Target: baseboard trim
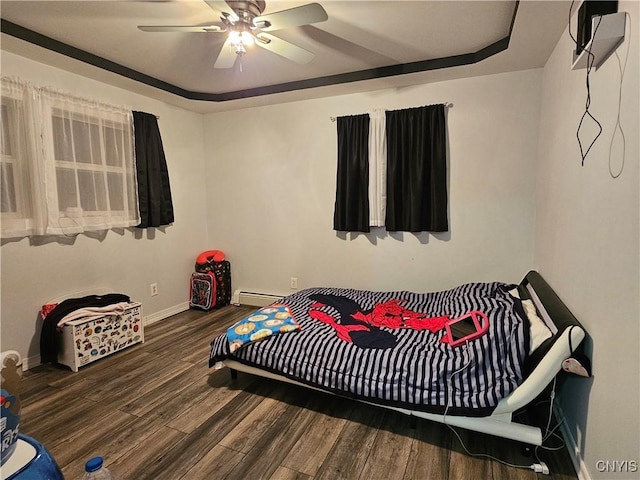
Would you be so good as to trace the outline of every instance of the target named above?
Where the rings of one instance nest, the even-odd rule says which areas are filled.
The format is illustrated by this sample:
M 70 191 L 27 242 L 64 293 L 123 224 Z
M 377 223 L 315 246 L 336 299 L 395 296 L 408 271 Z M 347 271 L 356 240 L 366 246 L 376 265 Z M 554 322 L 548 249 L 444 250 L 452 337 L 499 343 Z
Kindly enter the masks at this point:
M 565 421 L 561 420 L 566 418 L 562 409 L 556 402 L 554 405 L 554 412 L 556 417 L 560 422 L 560 432 L 564 440 L 570 457 L 572 461 L 579 480 L 592 480 L 586 465 L 582 456 L 582 453 L 573 435 L 569 429 Z
M 145 327 L 164 319 L 169 317 L 183 312 L 189 309 L 189 302 L 184 302 L 144 317 L 143 322 Z
M 22 370 L 25 371 L 35 367 L 41 364 L 40 359 L 40 355 L 34 355 L 36 356 L 27 357 L 23 357 L 22 360 Z
M 145 327 L 169 317 L 185 311 L 189 309 L 189 302 L 184 302 L 179 304 L 152 314 L 143 318 L 143 324 Z M 41 364 L 40 355 L 34 355 L 36 356 L 24 357 L 22 359 L 22 369 L 25 371 L 36 367 Z

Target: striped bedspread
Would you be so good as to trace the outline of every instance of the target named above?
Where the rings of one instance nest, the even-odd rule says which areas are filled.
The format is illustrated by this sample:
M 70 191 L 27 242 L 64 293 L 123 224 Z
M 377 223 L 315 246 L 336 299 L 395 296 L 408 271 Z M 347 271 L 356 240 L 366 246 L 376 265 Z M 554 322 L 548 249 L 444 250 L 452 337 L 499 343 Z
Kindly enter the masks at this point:
M 430 412 L 478 416 L 490 415 L 500 400 L 514 390 L 523 380 L 522 366 L 529 341 L 528 323 L 520 301 L 508 293 L 510 286 L 500 283 L 471 283 L 446 291 L 429 293 L 360 291 L 351 289 L 317 288 L 302 290 L 285 298 L 282 302 L 288 306 L 301 327 L 299 331 L 275 336 L 244 346 L 231 355 L 226 334 L 212 340 L 209 365 L 229 358 L 336 393 L 377 403 Z M 443 341 L 445 319 L 458 317 L 474 310 L 483 312 L 489 320 L 489 332 L 461 346 L 453 347 Z

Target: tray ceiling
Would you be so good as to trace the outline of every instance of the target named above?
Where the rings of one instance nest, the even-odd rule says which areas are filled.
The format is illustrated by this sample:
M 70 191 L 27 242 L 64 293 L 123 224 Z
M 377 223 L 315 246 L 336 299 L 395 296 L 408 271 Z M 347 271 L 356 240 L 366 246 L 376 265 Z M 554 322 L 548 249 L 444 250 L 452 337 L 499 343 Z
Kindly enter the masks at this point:
M 1 7 L 3 49 L 108 82 L 177 103 L 190 103 L 197 110 L 220 110 L 213 105 L 244 106 L 393 86 L 445 80 L 452 78 L 542 67 L 568 22 L 569 1 L 319 1 L 329 17 L 326 21 L 269 32 L 312 53 L 316 56 L 308 63 L 301 65 L 254 45 L 231 69 L 213 69 L 214 62 L 226 38 L 224 33 L 142 32 L 138 25 L 201 25 L 218 21 L 221 13 L 201 0 L 159 1 L 3 1 Z M 311 3 L 268 0 L 263 15 Z

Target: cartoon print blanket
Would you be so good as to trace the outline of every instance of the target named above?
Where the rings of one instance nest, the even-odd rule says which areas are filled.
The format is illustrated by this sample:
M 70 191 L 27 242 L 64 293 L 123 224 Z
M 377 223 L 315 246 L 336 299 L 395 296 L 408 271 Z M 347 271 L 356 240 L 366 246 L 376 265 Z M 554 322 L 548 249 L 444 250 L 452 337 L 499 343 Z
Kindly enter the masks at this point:
M 234 352 L 244 345 L 257 341 L 276 334 L 297 331 L 300 327 L 292 316 L 288 306 L 275 304 L 261 309 L 249 316 L 239 321 L 227 330 L 227 336 L 230 354 Z

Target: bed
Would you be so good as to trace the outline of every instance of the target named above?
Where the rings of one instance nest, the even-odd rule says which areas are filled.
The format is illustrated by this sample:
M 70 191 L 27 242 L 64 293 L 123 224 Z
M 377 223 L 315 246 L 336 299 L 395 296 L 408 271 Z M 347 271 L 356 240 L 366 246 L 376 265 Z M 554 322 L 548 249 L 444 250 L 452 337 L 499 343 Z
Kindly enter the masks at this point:
M 300 385 L 392 409 L 417 417 L 536 445 L 543 444 L 542 428 L 514 421 L 514 413 L 534 401 L 553 380 L 561 369 L 561 364 L 585 338 L 584 329 L 541 276 L 532 270 L 517 286 L 498 282 L 470 283 L 443 292 L 376 292 L 330 288 L 316 288 L 301 290 L 251 315 L 211 342 L 209 367 L 231 369 L 232 375 L 239 371 Z M 453 347 L 451 320 L 465 316 L 470 312 L 479 312 L 485 320 L 486 333 Z M 256 341 L 230 338 L 236 331 L 254 335 Z M 261 322 L 278 326 L 278 320 L 286 319 L 286 327 L 272 328 L 269 333 Z

